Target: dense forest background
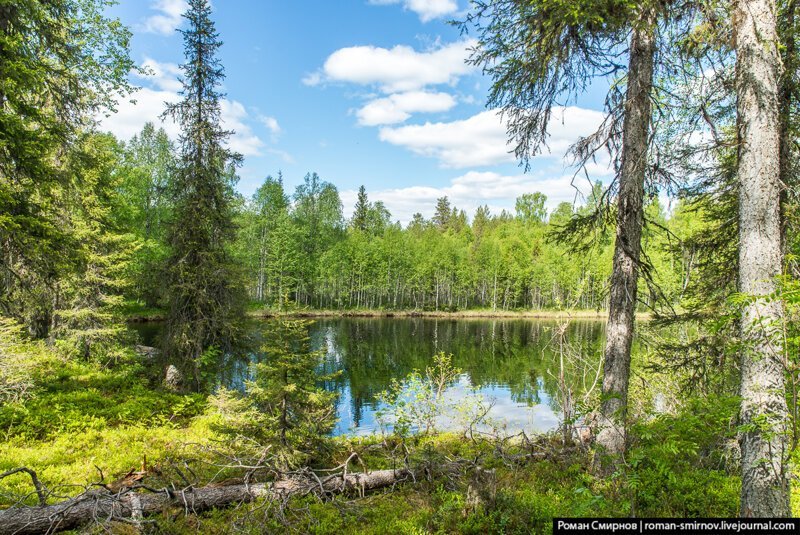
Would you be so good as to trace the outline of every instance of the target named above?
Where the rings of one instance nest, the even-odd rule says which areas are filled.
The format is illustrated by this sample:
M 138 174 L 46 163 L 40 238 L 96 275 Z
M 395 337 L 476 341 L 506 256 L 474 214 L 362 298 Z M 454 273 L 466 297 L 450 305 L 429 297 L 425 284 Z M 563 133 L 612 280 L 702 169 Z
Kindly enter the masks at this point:
M 557 241 L 553 235 L 576 215 L 595 213 L 603 201 L 603 184 L 594 184 L 591 196 L 573 204 L 564 202 L 549 214 L 545 206 L 546 197 L 535 191 L 517 198 L 515 213 L 491 214 L 486 205 L 470 216 L 444 198 L 438 199 L 433 217 L 428 220 L 418 214 L 405 226 L 395 221 L 381 201 L 371 202 L 362 186 L 350 219 L 343 218 L 343 207 L 336 186 L 310 172 L 294 192 L 286 192 L 281 174 L 268 177 L 250 199 L 235 194 L 236 240 L 231 244 L 248 297 L 254 303 L 279 310 L 295 307 L 341 310 L 361 309 L 458 311 L 472 309 L 507 310 L 606 309 L 614 237 L 604 228 L 585 248 Z M 166 250 L 165 227 L 171 216 L 170 199 L 164 194 L 171 167 L 177 159 L 166 133 L 149 125 L 128 144 L 119 144 L 119 190 L 127 212 L 119 220 L 142 246 L 133 255 L 129 297 L 151 307 L 165 306 L 158 270 Z M 646 250 L 655 267 L 652 289 L 642 306 L 656 306 L 656 294 L 673 303 L 680 298 L 690 279 L 697 256 L 682 244 L 692 231 L 696 214 L 679 201 L 666 208 L 655 195 L 648 202 L 647 215 L 654 225 L 645 238 Z

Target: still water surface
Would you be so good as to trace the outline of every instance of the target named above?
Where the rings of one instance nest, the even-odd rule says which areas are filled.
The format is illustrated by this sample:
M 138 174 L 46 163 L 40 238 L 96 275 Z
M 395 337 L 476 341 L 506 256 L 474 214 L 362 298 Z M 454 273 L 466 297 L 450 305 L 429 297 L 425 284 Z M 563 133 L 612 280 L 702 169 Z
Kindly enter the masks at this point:
M 453 354 L 453 364 L 463 372 L 458 381 L 447 389 L 446 398 L 456 401 L 476 392 L 493 405 L 488 416 L 505 427 L 507 432 L 555 430 L 559 423 L 558 390 L 559 358 L 558 342 L 554 339 L 556 322 L 545 320 L 436 319 L 422 318 L 338 318 L 316 320 L 308 326 L 312 348 L 325 351 L 319 374 L 341 373 L 333 380 L 320 383 L 324 388 L 338 393 L 336 435 L 368 434 L 381 431 L 376 412 L 381 407 L 376 395 L 390 387 L 393 379 L 401 380 L 414 370 L 422 370 L 431 365 L 433 355 L 441 351 Z M 572 322 L 568 327 L 567 338 L 572 348 L 594 364 L 600 359 L 604 334 L 604 321 L 581 320 Z M 252 376 L 252 365 L 265 357 L 257 351 L 249 350 L 244 355 L 227 357 L 219 368 L 218 383 L 233 388 L 243 388 L 244 382 Z M 134 326 L 144 344 L 156 346 L 161 327 L 157 323 Z M 571 370 L 566 380 L 578 390 L 592 371 L 584 365 Z M 249 327 L 253 339 L 259 340 L 262 336 L 265 321 L 253 321 Z

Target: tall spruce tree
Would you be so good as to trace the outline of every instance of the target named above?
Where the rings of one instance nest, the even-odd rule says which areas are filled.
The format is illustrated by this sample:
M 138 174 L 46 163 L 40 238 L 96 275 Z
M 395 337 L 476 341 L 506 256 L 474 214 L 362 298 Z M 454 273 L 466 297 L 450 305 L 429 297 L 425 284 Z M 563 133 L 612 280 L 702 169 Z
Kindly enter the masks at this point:
M 651 107 L 656 49 L 655 9 L 645 4 L 633 11 L 632 30 L 630 39 L 628 75 L 625 99 L 617 208 L 616 235 L 610 290 L 609 311 L 605 349 L 599 431 L 595 441 L 611 457 L 612 463 L 602 463 L 603 470 L 609 471 L 621 458 L 626 446 L 626 425 L 632 346 L 640 269 L 642 228 L 644 220 L 643 206 L 648 159 L 648 150 L 651 133 Z
M 5 0 L 0 3 L 0 311 L 21 320 L 33 336 L 46 337 L 54 323 L 54 310 L 59 304 L 60 280 L 82 268 L 76 251 L 80 246 L 72 232 L 70 208 L 66 202 L 81 184 L 65 168 L 65 163 L 80 146 L 77 140 L 81 133 L 92 127 L 92 116 L 103 108 L 113 108 L 116 95 L 130 91 L 127 76 L 133 65 L 128 54 L 130 31 L 103 14 L 109 0 Z
M 220 126 L 220 102 L 223 96 L 218 89 L 225 76 L 217 52 L 222 43 L 211 19 L 211 10 L 208 0 L 190 0 L 188 12 L 183 16 L 189 21 L 189 28 L 183 31 L 186 61 L 182 66 L 184 77 L 181 102 L 169 105 L 164 114 L 175 119 L 181 126 L 179 161 L 170 186 L 174 214 L 167 234 L 172 253 L 168 262 L 168 285 L 169 309 L 165 345 L 170 354 L 180 359 L 185 369 L 193 374 L 196 388 L 201 388 L 201 355 L 210 348 L 225 349 L 233 338 L 242 311 L 239 278 L 228 247 L 236 235 L 233 220 L 233 167 L 241 163 L 241 156 L 229 150 L 224 144 L 231 133 Z
M 438 198 L 434 215 L 432 221 L 437 227 L 438 229 L 443 231 L 447 229 L 450 224 L 453 217 L 451 206 L 448 197 L 444 196 L 445 197 Z
M 357 229 L 363 231 L 367 230 L 367 223 L 370 207 L 367 194 L 364 186 L 362 185 L 359 189 L 357 197 L 357 200 L 352 218 L 352 226 Z

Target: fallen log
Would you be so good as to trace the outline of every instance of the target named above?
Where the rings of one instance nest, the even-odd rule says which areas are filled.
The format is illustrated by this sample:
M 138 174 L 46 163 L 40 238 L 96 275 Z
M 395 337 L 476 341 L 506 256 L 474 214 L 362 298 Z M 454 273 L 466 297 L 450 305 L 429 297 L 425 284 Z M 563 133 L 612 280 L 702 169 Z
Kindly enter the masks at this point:
M 394 470 L 380 470 L 364 473 L 346 473 L 320 477 L 312 474 L 268 483 L 238 484 L 225 486 L 209 486 L 176 490 L 144 491 L 140 489 L 124 489 L 114 493 L 106 488 L 95 489 L 68 500 L 56 504 L 27 507 L 18 506 L 0 511 L 0 535 L 10 535 L 47 534 L 77 528 L 94 521 L 101 522 L 116 519 L 131 519 L 135 521 L 170 508 L 182 508 L 188 514 L 255 500 L 261 498 L 283 500 L 293 495 L 313 492 L 326 494 L 354 490 L 361 494 L 367 491 L 389 486 L 402 482 L 411 476 L 411 471 L 404 469 Z

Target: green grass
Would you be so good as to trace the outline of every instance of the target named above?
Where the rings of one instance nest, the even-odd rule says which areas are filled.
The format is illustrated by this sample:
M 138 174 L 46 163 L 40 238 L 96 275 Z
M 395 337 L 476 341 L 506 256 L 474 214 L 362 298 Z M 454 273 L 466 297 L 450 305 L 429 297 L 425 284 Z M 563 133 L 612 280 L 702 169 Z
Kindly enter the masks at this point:
M 634 494 L 622 476 L 608 480 L 598 479 L 591 475 L 589 456 L 574 450 L 559 452 L 555 442 L 548 442 L 553 454 L 546 458 L 515 465 L 509 464 L 509 457 L 523 452 L 522 448 L 508 448 L 508 457 L 499 456 L 491 443 L 473 443 L 455 435 L 442 435 L 421 440 L 414 445 L 415 461 L 422 462 L 429 455 L 432 467 L 441 466 L 446 458 L 479 458 L 482 466 L 496 471 L 496 490 L 484 504 L 472 507 L 466 500 L 470 476 L 420 478 L 417 483 L 401 485 L 394 489 L 377 492 L 364 498 L 340 496 L 324 501 L 314 497 L 295 498 L 290 501 L 283 516 L 262 504 L 253 504 L 242 508 L 212 512 L 188 518 L 178 515 L 159 518 L 159 528 L 168 533 L 230 533 L 232 525 L 247 533 L 285 533 L 343 534 L 422 533 L 507 534 L 550 533 L 553 516 L 598 516 L 617 517 L 629 515 Z M 739 488 L 737 478 L 716 470 L 691 469 L 662 491 L 677 494 L 672 500 L 654 501 L 638 511 L 641 516 L 731 516 L 736 514 Z M 339 460 L 351 450 L 368 450 L 369 439 L 354 443 L 340 440 L 335 458 Z M 371 469 L 382 465 L 378 449 L 364 455 Z
M 156 377 L 151 377 L 130 353 L 130 360 L 106 366 L 96 362 L 76 362 L 62 359 L 54 355 L 40 360 L 34 378 L 36 389 L 30 399 L 0 406 L 0 472 L 20 466 L 26 466 L 36 471 L 43 483 L 51 488 L 72 485 L 85 485 L 99 480 L 99 470 L 112 479 L 141 466 L 145 455 L 152 463 L 164 459 L 189 442 L 205 443 L 214 436 L 198 416 L 206 408 L 206 397 L 198 394 L 176 394 L 162 390 Z M 26 493 L 31 490 L 27 476 L 21 474 L 0 481 L 0 504 L 12 503 L 5 495 Z
M 554 436 L 539 439 L 535 451 L 548 454 L 521 462 L 511 462 L 533 450 L 521 443 L 505 445 L 503 451 L 490 441 L 474 441 L 452 434 L 412 437 L 406 441 L 412 465 L 433 467 L 430 477 L 365 496 L 337 496 L 323 500 L 310 496 L 292 498 L 282 514 L 263 503 L 187 516 L 181 511 L 168 511 L 154 519 L 161 533 L 311 533 L 323 534 L 390 533 L 550 533 L 553 516 L 736 516 L 738 508 L 740 482 L 727 450 L 736 435 L 732 423 L 737 407 L 736 399 L 698 399 L 687 401 L 683 413 L 648 418 L 632 427 L 632 445 L 627 466 L 609 478 L 597 478 L 591 473 L 591 453 L 576 449 L 563 450 Z M 158 380 L 128 351 L 123 361 L 108 363 L 66 361 L 38 344 L 30 350 L 36 353 L 35 390 L 29 399 L 0 406 L 0 471 L 24 465 L 36 471 L 44 484 L 62 495 L 78 494 L 84 486 L 99 481 L 101 470 L 107 483 L 142 465 L 145 459 L 159 488 L 176 473 L 168 471 L 172 461 L 186 458 L 211 461 L 215 457 L 203 446 L 212 445 L 219 450 L 235 447 L 218 436 L 206 396 L 198 394 L 175 394 L 162 389 Z M 356 451 L 369 469 L 389 468 L 399 461 L 390 455 L 400 444 L 399 438 L 333 438 L 311 457 L 314 467 L 335 467 Z M 496 472 L 496 489 L 482 506 L 472 507 L 466 501 L 471 474 L 439 474 L 436 469 L 453 459 L 469 459 Z M 27 475 L 19 474 L 0 481 L 0 505 L 11 505 L 17 496 L 33 491 Z M 195 469 L 200 481 L 210 480 L 215 470 L 196 463 Z M 800 495 L 795 487 L 791 500 L 796 514 L 800 512 Z M 111 531 L 123 534 L 128 527 L 120 525 Z
M 166 310 L 158 307 L 150 307 L 139 301 L 133 300 L 126 300 L 123 304 L 120 313 L 124 320 L 133 322 L 160 321 L 166 317 Z

